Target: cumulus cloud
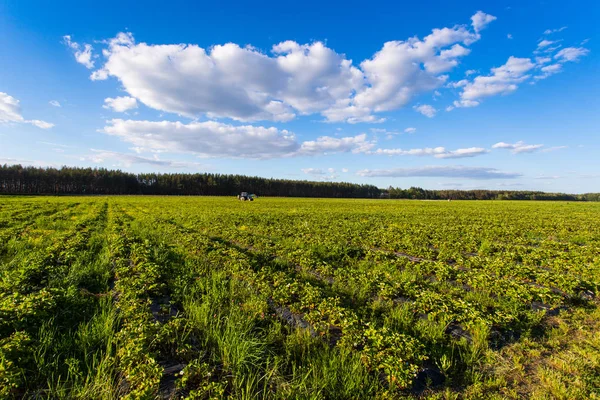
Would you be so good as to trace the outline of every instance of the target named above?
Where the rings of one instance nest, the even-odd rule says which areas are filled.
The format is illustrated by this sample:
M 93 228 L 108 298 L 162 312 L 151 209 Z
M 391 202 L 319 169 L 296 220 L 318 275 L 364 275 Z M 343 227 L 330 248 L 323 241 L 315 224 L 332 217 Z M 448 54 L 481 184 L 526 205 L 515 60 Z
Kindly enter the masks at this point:
M 480 167 L 468 167 L 460 166 L 430 166 L 411 168 L 378 169 L 374 170 L 365 169 L 357 172 L 358 176 L 369 177 L 430 177 L 479 179 L 483 180 L 492 179 L 509 179 L 521 177 L 520 173 L 504 172 L 500 171 L 494 168 Z
M 49 104 L 55 107 L 59 107 L 60 109 L 61 105 L 57 100 L 52 100 L 48 102 L 50 103 Z
M 377 53 L 355 66 L 351 60 L 320 42 L 305 44 L 287 41 L 274 45 L 268 55 L 251 46 L 242 47 L 233 43 L 213 46 L 207 49 L 194 45 L 177 44 L 157 45 L 136 42 L 131 33 L 119 33 L 116 37 L 105 42 L 107 47 L 103 51 L 105 63 L 90 76 L 92 80 L 101 80 L 113 77 L 119 80 L 128 95 L 154 109 L 194 118 L 203 115 L 213 118 L 228 118 L 245 122 L 262 120 L 289 121 L 298 115 L 321 114 L 327 121 L 366 122 L 382 122 L 384 119 L 373 114 L 399 108 L 405 105 L 418 94 L 434 90 L 444 84 L 448 76 L 442 74 L 458 65 L 459 59 L 469 54 L 468 46 L 480 38 L 479 31 L 496 18 L 479 11 L 473 18 L 473 31 L 464 25 L 435 29 L 422 39 L 415 37 L 402 41 L 387 41 Z M 76 52 L 84 52 L 79 45 L 66 36 L 64 42 Z M 91 48 L 89 62 L 93 63 Z
M 273 127 L 267 127 L 246 125 L 236 126 L 215 121 L 193 122 L 186 124 L 179 122 L 164 121 L 158 122 L 114 119 L 109 121 L 102 131 L 106 134 L 119 137 L 123 141 L 130 143 L 140 151 L 190 153 L 205 157 L 253 158 L 262 159 L 279 157 L 306 156 L 344 152 L 360 153 L 370 150 L 375 144 L 367 139 L 367 135 L 363 134 L 352 137 L 337 138 L 326 136 L 320 137 L 315 140 L 299 143 L 293 133 Z
M 436 115 L 437 111 L 433 106 L 425 104 L 421 105 L 418 105 L 413 107 L 416 111 L 429 118 L 433 118 Z
M 485 76 L 481 75 L 474 78 L 473 80 L 462 85 L 462 91 L 460 94 L 460 100 L 454 102 L 454 107 L 473 107 L 479 105 L 481 99 L 492 96 L 502 94 L 507 94 L 513 92 L 518 88 L 518 84 L 526 80 L 531 76 L 528 74 L 536 65 L 528 58 L 518 58 L 511 56 L 504 65 L 491 69 L 491 74 Z
M 414 133 L 418 130 L 417 129 L 413 127 L 409 127 L 404 130 L 405 133 L 410 133 L 408 134 Z
M 54 124 L 36 119 L 34 120 L 26 120 L 21 113 L 20 101 L 4 92 L 0 92 L 0 124 L 15 123 L 23 123 L 30 124 L 42 129 L 47 129 L 52 128 Z
M 72 41 L 71 35 L 64 35 L 63 38 L 63 42 L 73 51 L 75 59 L 77 62 L 83 65 L 87 68 L 90 69 L 94 68 L 95 64 L 93 57 L 93 47 L 89 44 L 85 44 L 84 43 L 82 47 L 79 43 Z
M 481 11 L 476 11 L 478 12 L 471 17 L 473 29 L 477 32 L 479 32 L 485 28 L 488 24 L 497 19 L 497 17 L 485 13 Z
M 21 114 L 20 104 L 19 100 L 18 100 L 4 92 L 0 92 L 0 122 L 4 123 L 11 122 L 23 122 L 24 120 Z
M 436 158 L 446 159 L 447 158 L 467 158 L 485 154 L 488 152 L 485 148 L 474 147 L 454 150 L 452 151 L 442 147 L 436 147 L 434 148 L 421 148 L 405 150 L 401 149 L 378 149 L 372 153 L 379 155 L 400 156 L 432 156 Z
M 522 141 L 519 141 L 515 143 L 510 143 L 500 142 L 493 145 L 492 148 L 497 149 L 507 149 L 512 151 L 510 152 L 514 154 L 527 153 L 531 153 L 539 150 L 545 145 L 541 144 L 537 144 L 531 145 L 526 144 Z
M 112 98 L 105 98 L 103 108 L 107 109 L 111 109 L 112 111 L 119 112 L 124 112 L 128 110 L 137 108 L 138 106 L 136 98 L 125 96 L 120 97 Z

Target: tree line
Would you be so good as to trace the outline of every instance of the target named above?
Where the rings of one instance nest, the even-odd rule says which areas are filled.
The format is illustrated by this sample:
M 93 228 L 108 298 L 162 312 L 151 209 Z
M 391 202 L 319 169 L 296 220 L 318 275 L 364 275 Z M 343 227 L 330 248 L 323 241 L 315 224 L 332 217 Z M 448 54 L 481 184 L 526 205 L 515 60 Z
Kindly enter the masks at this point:
M 530 191 L 452 190 L 430 190 L 414 187 L 407 189 L 395 188 L 381 189 L 373 185 L 338 182 L 322 182 L 266 178 L 229 174 L 197 173 L 141 173 L 137 174 L 102 168 L 63 167 L 59 169 L 5 164 L 0 166 L 0 193 L 5 194 L 87 195 L 196 195 L 233 196 L 244 190 L 262 196 L 342 198 L 371 198 L 452 200 L 557 200 L 580 201 L 600 201 L 600 193 L 594 193 L 575 195 L 560 193 L 550 193 Z

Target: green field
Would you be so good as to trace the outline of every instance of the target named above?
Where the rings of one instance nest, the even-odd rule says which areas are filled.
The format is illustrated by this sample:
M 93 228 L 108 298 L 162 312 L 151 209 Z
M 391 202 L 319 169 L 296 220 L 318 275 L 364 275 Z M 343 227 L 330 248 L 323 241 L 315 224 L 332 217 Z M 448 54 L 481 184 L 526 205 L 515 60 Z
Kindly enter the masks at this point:
M 355 200 L 261 198 L 253 202 L 240 202 L 234 198 L 194 197 L 0 197 L 0 398 L 194 398 L 277 399 L 514 398 L 600 399 L 600 203 Z

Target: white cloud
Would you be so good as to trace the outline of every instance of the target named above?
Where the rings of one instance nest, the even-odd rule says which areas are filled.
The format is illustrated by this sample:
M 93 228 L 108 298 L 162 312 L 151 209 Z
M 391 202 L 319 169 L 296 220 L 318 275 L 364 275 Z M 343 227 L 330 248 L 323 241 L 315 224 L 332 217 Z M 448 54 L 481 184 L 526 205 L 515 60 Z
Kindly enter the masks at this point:
M 362 153 L 369 151 L 374 147 L 375 143 L 372 141 L 367 140 L 367 134 L 361 134 L 353 137 L 336 138 L 327 136 L 320 137 L 313 141 L 307 141 L 303 142 L 298 152 L 298 155 L 311 155 L 335 153 L 343 152 Z
M 193 153 L 207 157 L 260 158 L 267 158 L 284 156 L 298 151 L 300 147 L 292 133 L 272 127 L 268 128 L 247 125 L 243 126 L 235 126 L 213 121 L 184 123 L 167 121 L 157 122 L 113 119 L 103 129 L 104 133 L 118 137 L 122 140 L 140 148 L 152 151 L 167 152 Z
M 413 127 L 409 127 L 404 130 L 405 133 L 410 133 L 408 134 L 414 133 L 418 130 L 417 129 Z
M 510 56 L 506 63 L 500 67 L 492 68 L 490 74 L 486 76 L 482 75 L 476 77 L 470 81 L 464 79 L 457 82 L 449 83 L 447 87 L 463 87 L 459 100 L 453 102 L 453 105 L 446 108 L 446 112 L 459 107 L 473 107 L 478 106 L 483 98 L 498 95 L 508 94 L 514 92 L 520 84 L 534 77 L 530 84 L 563 71 L 561 65 L 567 62 L 575 62 L 589 53 L 588 49 L 581 47 L 570 47 L 562 49 L 555 54 L 553 58 L 560 64 L 546 65 L 552 61 L 550 54 L 559 49 L 561 45 L 550 47 L 558 42 L 544 39 L 538 43 L 538 47 L 534 54 L 538 54 L 542 50 L 547 55 L 535 57 L 535 63 L 529 58 L 521 58 Z M 539 69 L 540 73 L 532 74 L 534 69 Z
M 378 149 L 372 154 L 395 156 L 431 156 L 442 159 L 451 158 L 467 158 L 485 154 L 489 151 L 485 150 L 487 149 L 475 147 L 459 149 L 452 151 L 448 150 L 443 147 L 437 147 L 433 148 L 420 148 L 407 150 L 399 149 Z
M 137 108 L 138 107 L 136 99 L 131 97 L 125 96 L 120 97 L 112 98 L 105 98 L 103 108 L 107 109 L 111 109 L 112 111 L 119 112 L 124 112 L 128 110 Z
M 26 122 L 35 126 L 42 129 L 49 129 L 53 127 L 55 126 L 53 125 L 55 124 L 44 121 L 38 120 L 28 120 Z
M 463 87 L 467 85 L 469 82 L 467 79 L 463 79 L 455 82 L 450 82 L 448 85 L 448 87 L 457 88 Z
M 472 147 L 468 148 L 465 148 L 452 151 L 448 151 L 445 153 L 440 155 L 436 155 L 437 158 L 464 158 L 473 157 L 485 154 L 489 152 L 486 149 L 477 147 Z
M 50 103 L 49 104 L 55 107 L 59 107 L 60 109 L 61 105 L 57 100 L 52 100 L 48 102 Z
M 432 106 L 430 105 L 424 104 L 422 105 L 414 106 L 413 108 L 418 112 L 425 116 L 429 118 L 433 118 L 437 112 L 437 110 Z
M 463 100 L 458 100 L 453 102 L 453 106 L 448 107 L 445 111 L 450 111 L 456 107 L 457 108 L 466 108 L 475 107 L 479 105 L 481 103 L 478 101 L 461 99 Z
M 573 47 L 569 47 L 561 50 L 553 57 L 560 62 L 577 62 L 582 57 L 588 54 L 589 50 L 585 48 L 579 47 L 577 48 Z
M 350 171 L 346 168 L 342 168 L 342 172 L 344 173 L 348 173 Z
M 542 65 L 552 61 L 552 58 L 550 57 L 535 57 L 535 63 L 538 65 Z
M 520 141 L 512 144 L 510 143 L 500 142 L 493 145 L 492 148 L 497 149 L 510 149 L 512 154 L 529 153 L 534 152 L 541 149 L 544 145 L 542 144 L 528 145 L 523 142 L 524 141 Z
M 24 119 L 21 114 L 20 105 L 18 100 L 4 92 L 0 92 L 0 123 L 15 122 L 24 122 Z
M 478 72 L 478 70 L 470 69 L 471 70 L 467 70 L 465 73 L 466 77 L 467 76 L 474 74 Z
M 554 33 L 560 32 L 568 28 L 566 27 L 568 26 L 563 26 L 563 27 L 555 29 L 548 29 L 545 31 L 544 32 L 545 35 L 548 35 Z
M 191 153 L 204 157 L 253 158 L 258 159 L 297 156 L 307 156 L 331 153 L 348 152 L 359 153 L 368 151 L 374 146 L 374 142 L 367 140 L 367 135 L 363 134 L 352 137 L 337 138 L 326 136 L 320 137 L 313 141 L 298 142 L 294 134 L 286 130 L 282 130 L 272 127 L 252 126 L 248 125 L 236 126 L 214 121 L 184 123 L 167 121 L 158 122 L 115 119 L 108 121 L 102 132 L 115 136 L 126 142 L 131 143 L 138 152 L 146 151 L 161 152 Z
M 536 75 L 533 79 L 540 80 L 545 79 L 549 77 L 562 71 L 562 64 L 552 64 L 543 67 L 540 69 L 542 73 L 540 75 Z
M 444 84 L 448 76 L 442 74 L 458 65 L 458 60 L 469 53 L 467 46 L 480 39 L 480 35 L 462 24 L 451 28 L 433 29 L 432 33 L 422 39 L 415 37 L 402 41 L 387 41 L 379 51 L 356 67 L 344 54 L 338 53 L 321 42 L 306 44 L 287 41 L 274 45 L 269 56 L 250 46 L 242 47 L 232 43 L 213 46 L 207 49 L 194 45 L 155 45 L 135 42 L 131 33 L 120 33 L 114 38 L 105 42 L 108 47 L 102 52 L 106 59 L 103 66 L 92 73 L 91 79 L 98 80 L 114 77 L 119 80 L 128 95 L 152 108 L 193 118 L 203 115 L 213 118 L 229 118 L 240 121 L 256 121 L 260 120 L 289 121 L 298 115 L 321 114 L 329 121 L 364 122 L 382 122 L 383 119 L 372 114 L 396 109 L 405 105 L 420 93 L 432 91 Z M 479 12 L 473 18 L 473 26 L 478 31 L 496 18 Z M 81 47 L 66 35 L 65 43 L 74 50 L 81 51 Z
M 507 39 L 513 39 L 513 38 L 512 34 L 507 34 Z
M 497 19 L 497 17 L 485 13 L 481 11 L 476 11 L 478 12 L 471 17 L 473 29 L 477 32 L 479 32 L 485 28 L 488 24 Z
M 25 123 L 33 125 L 42 129 L 47 129 L 52 128 L 55 124 L 39 120 L 26 120 L 21 113 L 20 101 L 4 92 L 0 92 L 0 124 L 15 123 Z
M 539 42 L 537 46 L 539 50 L 539 48 L 543 48 L 555 43 L 557 43 L 556 41 L 544 40 L 543 40 Z
M 72 41 L 70 34 L 63 36 L 63 41 L 69 48 L 73 50 L 76 61 L 84 66 L 89 69 L 94 68 L 95 63 L 92 58 L 93 58 L 93 47 L 88 44 L 84 44 L 83 48 L 76 42 Z
M 455 107 L 472 107 L 479 104 L 480 99 L 500 94 L 507 94 L 514 91 L 518 88 L 518 84 L 529 78 L 528 72 L 535 67 L 529 58 L 518 58 L 511 56 L 504 65 L 491 69 L 491 74 L 486 76 L 478 76 L 463 86 L 463 90 L 460 95 L 461 99 L 454 104 Z
M 357 174 L 364 177 L 442 177 L 455 178 L 478 179 L 486 180 L 487 179 L 508 179 L 517 178 L 523 175 L 516 173 L 499 171 L 495 168 L 479 167 L 460 166 L 430 166 L 411 168 L 380 169 L 374 170 L 367 169 L 358 171 Z

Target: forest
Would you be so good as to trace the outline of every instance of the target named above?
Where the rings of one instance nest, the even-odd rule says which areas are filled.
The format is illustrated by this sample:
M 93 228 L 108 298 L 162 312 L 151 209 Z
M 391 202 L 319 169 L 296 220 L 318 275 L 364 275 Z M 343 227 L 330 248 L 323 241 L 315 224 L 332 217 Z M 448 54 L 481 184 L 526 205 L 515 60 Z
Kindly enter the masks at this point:
M 278 179 L 229 174 L 207 173 L 132 173 L 101 168 L 83 168 L 77 167 L 47 168 L 6 164 L 0 166 L 0 194 L 71 195 L 186 195 L 233 196 L 242 191 L 252 192 L 259 196 L 282 197 L 357 198 L 373 198 L 445 200 L 550 200 L 573 201 L 600 201 L 600 193 L 570 194 L 533 191 L 459 190 L 428 190 L 417 187 L 405 189 L 390 187 L 384 190 L 373 185 L 342 182 L 332 182 Z

